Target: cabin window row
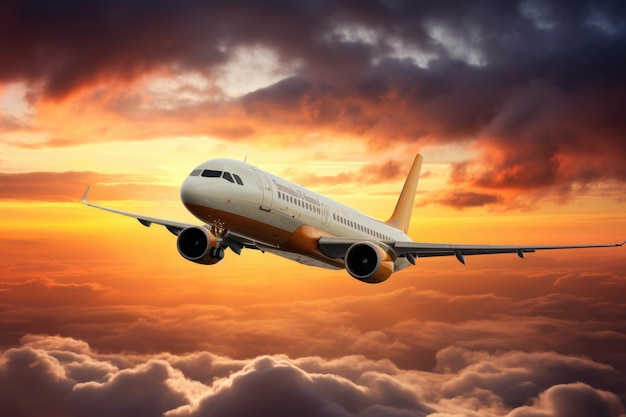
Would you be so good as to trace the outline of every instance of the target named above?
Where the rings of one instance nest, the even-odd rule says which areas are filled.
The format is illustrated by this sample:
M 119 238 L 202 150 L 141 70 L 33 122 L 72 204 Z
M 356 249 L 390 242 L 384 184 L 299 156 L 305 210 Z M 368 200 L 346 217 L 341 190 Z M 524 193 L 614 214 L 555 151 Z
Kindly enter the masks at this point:
M 303 200 L 283 192 L 278 191 L 278 198 L 282 200 L 298 206 L 303 208 L 309 211 L 314 213 L 321 214 L 321 210 L 320 207 L 311 204 Z
M 239 185 L 243 185 L 243 182 L 239 175 L 225 171 L 209 170 L 202 170 L 198 169 L 191 172 L 190 176 L 196 176 L 200 175 L 207 178 L 222 178 L 232 183 L 236 183 Z
M 347 226 L 357 230 L 363 233 L 365 233 L 374 237 L 381 240 L 388 240 L 388 241 L 392 240 L 390 237 L 383 234 L 360 224 L 333 213 L 333 220 Z

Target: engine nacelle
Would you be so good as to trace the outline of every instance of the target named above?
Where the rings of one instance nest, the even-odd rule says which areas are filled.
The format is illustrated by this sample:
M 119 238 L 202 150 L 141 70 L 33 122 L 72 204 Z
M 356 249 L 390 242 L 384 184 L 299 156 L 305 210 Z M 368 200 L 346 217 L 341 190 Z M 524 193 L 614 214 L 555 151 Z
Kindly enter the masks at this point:
M 190 261 L 201 264 L 208 265 L 214 264 L 220 261 L 224 256 L 224 248 L 218 247 L 216 236 L 207 229 L 203 227 L 188 227 L 179 233 L 177 241 L 177 248 L 181 256 Z
M 394 263 L 387 251 L 375 244 L 370 242 L 358 242 L 349 247 L 345 255 L 345 265 L 346 269 L 351 276 L 361 281 L 368 283 L 379 283 L 384 281 L 394 272 Z

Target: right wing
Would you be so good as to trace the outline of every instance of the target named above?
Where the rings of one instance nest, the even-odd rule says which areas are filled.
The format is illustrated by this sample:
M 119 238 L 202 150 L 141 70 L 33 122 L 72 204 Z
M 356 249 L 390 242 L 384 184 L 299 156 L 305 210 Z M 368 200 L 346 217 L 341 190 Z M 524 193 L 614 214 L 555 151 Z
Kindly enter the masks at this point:
M 412 242 L 395 242 L 392 246 L 399 256 L 405 256 L 410 260 L 411 255 L 415 258 L 425 257 L 448 256 L 455 256 L 461 263 L 465 264 L 465 256 L 476 255 L 498 254 L 511 253 L 517 254 L 520 258 L 524 258 L 525 253 L 533 253 L 537 251 L 546 250 L 573 249 L 616 247 L 623 246 L 626 242 L 607 244 L 560 245 L 538 245 L 534 246 L 518 245 L 469 245 L 447 244 Z
M 573 249 L 615 247 L 623 246 L 626 242 L 607 244 L 561 245 L 538 245 L 534 246 L 516 245 L 473 245 L 453 244 L 410 242 L 384 241 L 380 242 L 372 241 L 388 247 L 399 257 L 405 257 L 414 265 L 416 258 L 446 256 L 455 256 L 459 262 L 465 264 L 465 256 L 512 253 L 517 254 L 520 258 L 524 258 L 525 253 L 530 253 L 542 250 Z M 332 258 L 343 258 L 349 247 L 356 243 L 362 242 L 366 239 L 323 237 L 319 239 L 318 244 L 322 253 Z
M 151 217 L 98 205 L 87 200 L 88 195 L 90 190 L 90 186 L 88 186 L 82 198 L 82 203 L 88 206 L 125 216 L 137 219 L 144 226 L 149 227 L 154 224 L 163 226 L 174 235 L 178 236 L 181 231 L 189 227 L 198 227 L 198 225 L 173 221 L 169 220 Z M 243 248 L 255 249 L 259 249 L 255 243 L 243 236 L 233 233 L 229 231 L 225 231 L 219 239 L 224 247 L 229 246 L 235 253 L 240 254 Z

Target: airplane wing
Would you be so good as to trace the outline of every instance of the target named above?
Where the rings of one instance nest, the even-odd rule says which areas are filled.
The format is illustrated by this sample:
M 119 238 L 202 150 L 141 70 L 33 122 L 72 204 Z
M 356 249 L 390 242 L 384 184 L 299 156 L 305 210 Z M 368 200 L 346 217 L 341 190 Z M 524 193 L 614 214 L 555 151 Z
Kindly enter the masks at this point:
M 155 218 L 119 210 L 99 205 L 88 201 L 87 198 L 90 190 L 90 186 L 88 186 L 82 198 L 82 203 L 88 206 L 137 219 L 143 226 L 149 227 L 153 224 L 161 225 L 167 228 L 172 234 L 177 235 L 185 228 L 197 225 Z
M 575 249 L 613 247 L 623 246 L 626 242 L 610 244 L 559 245 L 541 245 L 533 246 L 511 245 L 467 245 L 432 243 L 384 241 L 379 243 L 392 249 L 398 257 L 404 256 L 414 265 L 416 258 L 441 256 L 455 256 L 461 263 L 465 264 L 465 257 L 471 255 L 480 255 L 510 253 L 516 253 L 520 258 L 524 258 L 525 253 L 531 253 L 542 250 Z M 327 256 L 334 258 L 343 258 L 350 245 L 364 241 L 357 239 L 347 239 L 327 237 L 321 237 L 318 243 L 321 251 Z
M 107 211 L 117 214 L 137 219 L 144 226 L 149 227 L 154 224 L 163 226 L 174 235 L 178 236 L 181 231 L 189 227 L 194 227 L 199 225 L 173 221 L 141 215 L 107 207 L 93 203 L 87 200 L 88 195 L 90 190 L 90 186 L 88 186 L 82 198 L 82 203 L 88 206 Z M 226 236 L 222 237 L 223 244 L 231 248 L 235 253 L 240 254 L 243 248 L 259 249 L 254 242 L 242 236 L 229 232 Z

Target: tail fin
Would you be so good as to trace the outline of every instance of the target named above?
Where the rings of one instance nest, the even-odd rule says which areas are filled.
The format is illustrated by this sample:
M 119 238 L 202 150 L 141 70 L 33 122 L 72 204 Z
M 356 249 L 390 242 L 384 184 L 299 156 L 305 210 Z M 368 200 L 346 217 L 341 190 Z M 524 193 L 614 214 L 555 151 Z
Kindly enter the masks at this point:
M 386 223 L 406 233 L 407 233 L 409 226 L 413 207 L 423 159 L 422 155 L 417 154 L 408 175 L 392 215 Z

